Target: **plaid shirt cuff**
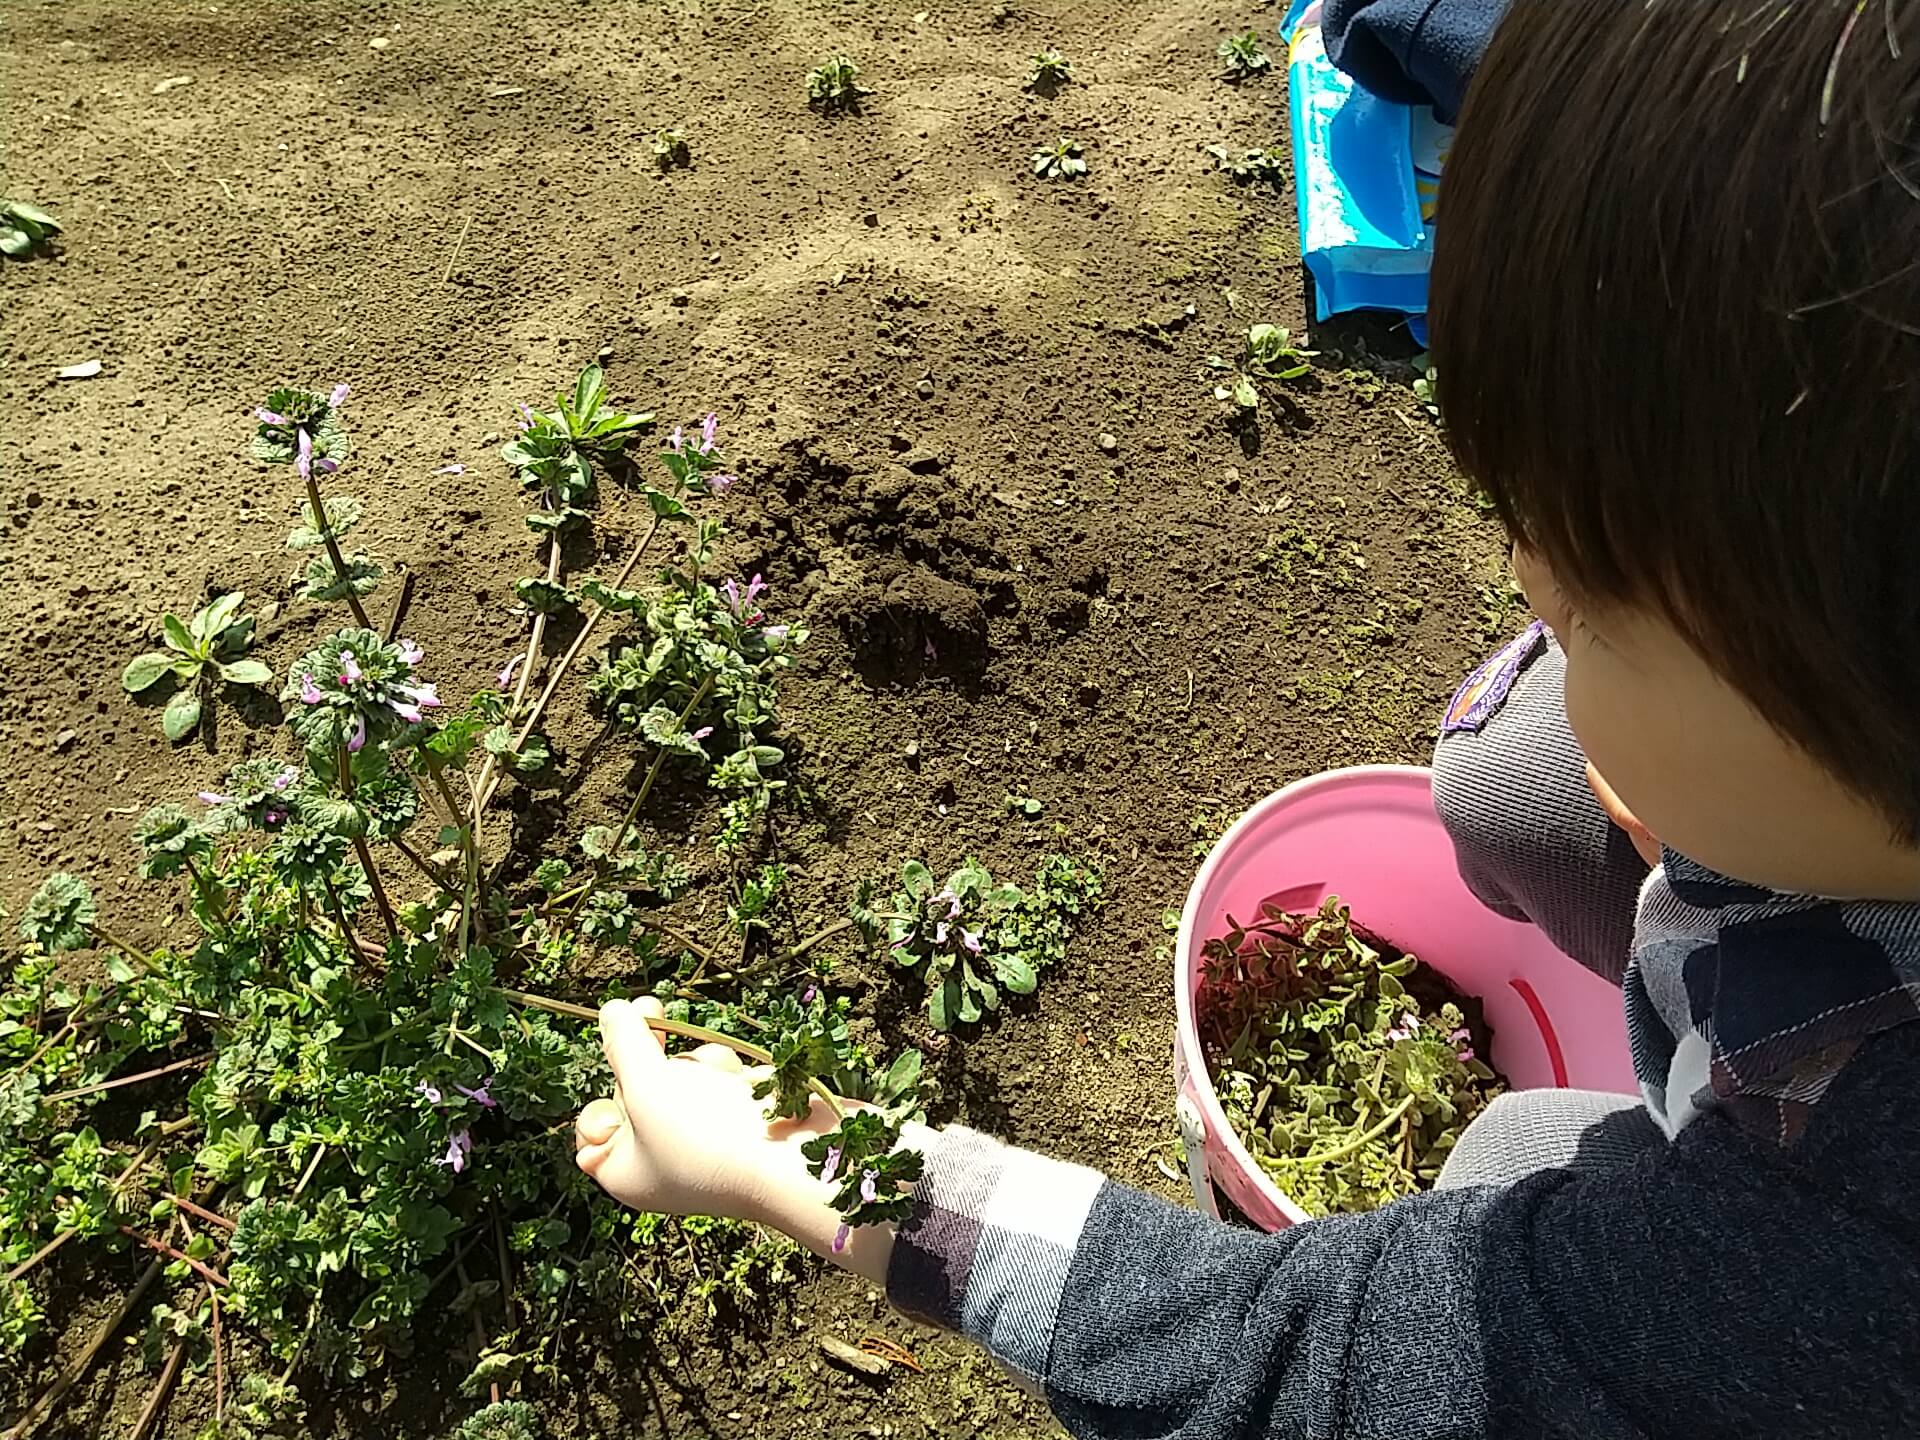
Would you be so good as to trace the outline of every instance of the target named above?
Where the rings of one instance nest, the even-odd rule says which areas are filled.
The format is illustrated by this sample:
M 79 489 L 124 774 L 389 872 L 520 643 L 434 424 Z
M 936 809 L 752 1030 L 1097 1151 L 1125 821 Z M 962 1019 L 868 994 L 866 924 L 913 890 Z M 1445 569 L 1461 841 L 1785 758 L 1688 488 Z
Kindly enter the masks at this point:
M 960 1332 L 986 1347 L 1016 1380 L 1037 1391 L 1044 1389 L 1055 1323 L 1075 1248 L 1105 1177 L 1092 1170 L 1011 1148 L 960 1126 L 913 1137 L 926 1159 L 925 1175 L 915 1188 L 913 1214 L 898 1228 L 887 1277 L 888 1296 L 896 1308 L 921 1321 Z

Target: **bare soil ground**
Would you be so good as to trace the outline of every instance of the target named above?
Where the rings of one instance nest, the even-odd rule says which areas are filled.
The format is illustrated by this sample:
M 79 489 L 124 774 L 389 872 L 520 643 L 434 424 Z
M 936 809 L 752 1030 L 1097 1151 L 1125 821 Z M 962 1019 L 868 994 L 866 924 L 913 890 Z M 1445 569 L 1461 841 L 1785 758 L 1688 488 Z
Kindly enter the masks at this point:
M 1323 329 L 1314 374 L 1236 433 L 1202 363 L 1259 320 L 1306 326 L 1291 193 L 1234 188 L 1202 147 L 1276 144 L 1285 133 L 1285 74 L 1231 88 L 1217 77 L 1220 36 L 1279 15 L 1205 0 L 892 7 L 863 0 L 600 3 L 398 0 L 345 5 L 8 0 L 0 58 L 7 191 L 54 209 L 67 226 L 57 257 L 5 266 L 0 404 L 1 899 L 13 910 L 49 868 L 87 874 L 105 910 L 156 942 L 185 922 L 133 874 L 128 827 L 145 806 L 196 791 L 272 740 L 278 705 L 224 709 L 215 734 L 172 747 L 116 680 L 169 610 L 236 588 L 267 609 L 259 653 L 281 668 L 329 621 L 292 597 L 291 484 L 247 460 L 248 412 L 275 382 L 354 383 L 354 491 L 370 503 L 364 545 L 417 580 L 410 625 L 450 695 L 484 686 L 526 633 L 509 585 L 535 563 L 516 484 L 495 453 L 518 399 L 540 400 L 600 354 L 617 398 L 671 420 L 716 408 L 742 471 L 725 559 L 772 582 L 772 609 L 816 632 L 783 696 L 813 812 L 785 835 L 799 921 L 838 912 L 852 882 L 920 854 L 937 866 L 973 854 L 1017 880 L 1050 848 L 1099 858 L 1112 900 L 1038 997 L 943 1053 L 941 1118 L 966 1121 L 1169 1193 L 1171 997 L 1163 911 L 1180 903 L 1204 841 L 1259 795 L 1330 764 L 1425 759 L 1439 706 L 1509 610 L 1498 549 L 1409 389 L 1411 344 L 1382 326 Z M 1055 1427 L 966 1346 L 915 1332 L 863 1286 L 812 1274 L 753 1317 L 681 1315 L 654 1342 L 583 1353 L 577 1389 L 551 1402 L 560 1434 L 1031 1436 Z M 321 1434 L 438 1435 L 471 1407 L 453 1393 L 465 1356 L 427 1349 L 349 1394 L 312 1397 Z M 46 1434 L 121 1434 L 151 1382 L 118 1346 Z M 872 1330 L 913 1345 L 926 1371 L 871 1383 L 819 1365 L 815 1336 Z M 67 1275 L 75 1321 L 0 1398 L 52 1372 L 134 1270 L 127 1259 Z M 810 114 L 801 77 L 834 50 L 854 56 L 873 92 L 856 116 Z M 1090 173 L 1071 184 L 1034 179 L 1028 156 L 1063 133 L 1085 144 Z M 578 574 L 618 557 L 641 523 L 610 495 Z M 1071 56 L 1079 80 L 1049 100 L 1022 89 L 1030 53 L 1051 44 Z M 615 813 L 625 778 L 613 764 L 565 802 L 578 823 Z M 210 1377 L 187 1378 L 160 1433 L 189 1436 L 207 1414 Z M 649 144 L 661 125 L 686 130 L 692 167 L 660 173 Z M 553 732 L 564 765 L 593 738 L 577 702 Z M 541 797 L 520 803 L 518 843 L 534 846 L 553 818 Z M 95 357 L 98 379 L 59 381 L 58 367 Z M 900 1040 L 921 1040 L 911 1006 L 892 1006 Z M 1042 801 L 1038 818 L 1009 818 L 1007 795 Z

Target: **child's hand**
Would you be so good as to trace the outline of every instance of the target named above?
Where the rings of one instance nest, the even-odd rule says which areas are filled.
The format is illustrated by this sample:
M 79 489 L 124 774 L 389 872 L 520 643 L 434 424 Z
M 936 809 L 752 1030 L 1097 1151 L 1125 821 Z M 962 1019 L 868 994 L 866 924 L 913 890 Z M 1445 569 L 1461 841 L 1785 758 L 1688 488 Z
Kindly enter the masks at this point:
M 747 1071 L 737 1053 L 719 1044 L 702 1045 L 689 1056 L 667 1058 L 645 1017 L 663 1014 L 661 1003 L 649 997 L 635 1002 L 611 1001 L 600 1010 L 603 1044 L 617 1081 L 615 1098 L 591 1101 L 575 1123 L 578 1165 L 615 1198 L 636 1209 L 748 1219 L 765 1218 L 772 1190 L 815 1181 L 807 1174 L 800 1144 L 835 1125 L 834 1117 L 817 1098 L 808 1121 L 767 1123 L 764 1103 L 750 1092 L 765 1070 Z

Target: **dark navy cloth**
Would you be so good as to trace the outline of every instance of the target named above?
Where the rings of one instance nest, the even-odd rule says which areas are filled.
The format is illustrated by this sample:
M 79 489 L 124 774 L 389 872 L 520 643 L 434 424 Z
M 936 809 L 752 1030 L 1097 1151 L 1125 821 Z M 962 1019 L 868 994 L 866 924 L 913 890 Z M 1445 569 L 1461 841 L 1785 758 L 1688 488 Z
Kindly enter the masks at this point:
M 1430 104 L 1441 122 L 1454 123 L 1471 78 L 1510 0 L 1325 0 L 1322 20 L 1324 40 L 1330 61 L 1369 91 L 1385 99 L 1408 105 Z

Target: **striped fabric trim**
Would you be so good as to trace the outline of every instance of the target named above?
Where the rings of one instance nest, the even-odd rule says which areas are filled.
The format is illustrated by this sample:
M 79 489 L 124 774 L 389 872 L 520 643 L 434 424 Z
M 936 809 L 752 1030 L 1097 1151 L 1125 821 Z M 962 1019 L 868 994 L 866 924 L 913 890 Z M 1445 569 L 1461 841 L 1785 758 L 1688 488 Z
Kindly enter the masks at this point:
M 987 1348 L 1018 1382 L 1037 1392 L 1044 1387 L 1054 1328 L 1071 1261 L 1092 1205 L 1105 1181 L 1097 1172 L 1005 1146 L 963 1127 L 951 1127 L 926 1137 L 924 1178 L 915 1186 L 913 1214 L 898 1228 L 887 1279 L 888 1298 L 900 1310 L 924 1322 L 959 1331 Z

